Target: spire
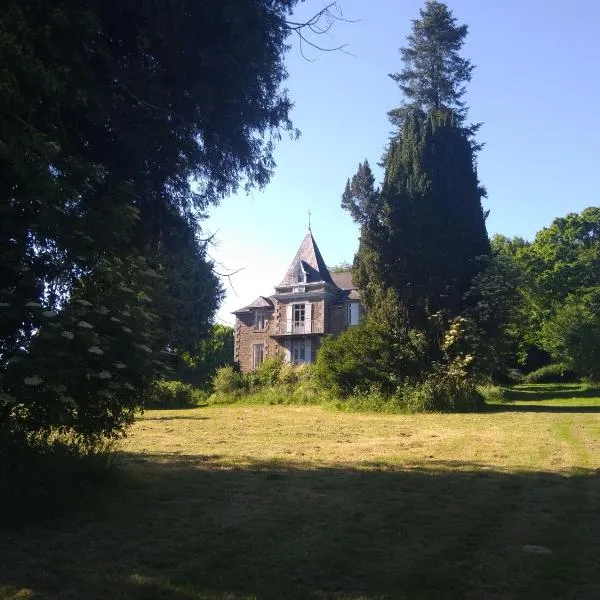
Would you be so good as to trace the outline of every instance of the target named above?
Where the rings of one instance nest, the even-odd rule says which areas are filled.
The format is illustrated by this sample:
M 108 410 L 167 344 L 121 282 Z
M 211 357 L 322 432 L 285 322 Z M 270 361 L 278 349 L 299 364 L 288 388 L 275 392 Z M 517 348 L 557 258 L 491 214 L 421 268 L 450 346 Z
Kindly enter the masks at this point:
M 282 281 L 278 287 L 286 287 L 294 285 L 294 274 L 299 264 L 306 275 L 306 282 L 308 283 L 321 281 L 333 284 L 333 281 L 312 234 L 309 220 L 309 228 L 301 244 Z

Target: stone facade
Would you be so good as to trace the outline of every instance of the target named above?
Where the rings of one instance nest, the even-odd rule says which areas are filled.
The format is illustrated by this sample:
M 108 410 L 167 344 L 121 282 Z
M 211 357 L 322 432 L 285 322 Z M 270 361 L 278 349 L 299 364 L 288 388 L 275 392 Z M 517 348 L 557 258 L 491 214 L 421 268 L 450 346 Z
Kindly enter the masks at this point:
M 243 372 L 254 370 L 264 359 L 274 357 L 281 352 L 286 362 L 313 362 L 323 335 L 330 334 L 337 335 L 349 326 L 356 323 L 363 311 L 358 292 L 353 285 L 349 272 L 330 274 L 325 264 L 310 230 L 309 230 L 282 281 L 275 289 L 275 294 L 267 297 L 261 296 L 249 305 L 234 312 L 236 319 L 235 330 L 234 359 Z

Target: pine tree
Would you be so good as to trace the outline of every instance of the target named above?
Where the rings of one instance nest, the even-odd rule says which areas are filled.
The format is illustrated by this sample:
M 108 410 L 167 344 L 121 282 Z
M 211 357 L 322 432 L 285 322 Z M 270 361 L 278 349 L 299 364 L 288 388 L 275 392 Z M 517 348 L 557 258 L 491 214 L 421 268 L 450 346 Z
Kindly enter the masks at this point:
M 458 55 L 467 31 L 466 26 L 458 26 L 445 5 L 430 0 L 414 25 L 408 48 L 403 50 L 404 69 L 395 76 L 407 99 L 402 107 L 391 113 L 391 117 L 399 126 L 398 135 L 393 138 L 385 157 L 385 175 L 381 190 L 376 189 L 367 163 L 360 165 L 357 173 L 347 185 L 341 203 L 361 226 L 360 246 L 354 262 L 355 279 L 368 308 L 373 311 L 382 298 L 395 297 L 402 304 L 408 328 L 428 328 L 435 314 L 451 319 L 467 308 L 464 297 L 473 279 L 485 263 L 481 258 L 490 253 L 481 200 L 485 193 L 478 181 L 474 156 L 477 147 L 471 142 L 472 129 L 463 125 L 467 109 L 461 99 L 464 93 L 464 83 L 471 78 L 472 64 Z
M 405 97 L 404 105 L 389 112 L 390 121 L 399 126 L 408 110 L 416 108 L 426 111 L 433 109 L 450 109 L 462 123 L 466 115 L 466 108 L 462 98 L 465 92 L 465 84 L 470 81 L 474 67 L 469 60 L 459 55 L 468 31 L 467 25 L 457 25 L 456 20 L 446 5 L 435 0 L 429 0 L 420 12 L 421 19 L 413 20 L 413 32 L 408 37 L 409 45 L 400 50 L 404 67 L 401 71 L 389 76 L 398 83 Z

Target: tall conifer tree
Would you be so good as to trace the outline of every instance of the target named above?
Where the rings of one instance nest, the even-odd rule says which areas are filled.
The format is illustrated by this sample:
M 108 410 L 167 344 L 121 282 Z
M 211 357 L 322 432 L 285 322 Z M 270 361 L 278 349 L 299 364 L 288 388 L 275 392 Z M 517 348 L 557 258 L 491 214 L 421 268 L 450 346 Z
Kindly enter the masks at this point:
M 392 77 L 399 83 L 406 99 L 401 107 L 389 113 L 391 121 L 399 128 L 386 153 L 384 181 L 381 190 L 376 190 L 373 182 L 367 194 L 365 184 L 364 164 L 347 187 L 342 203 L 361 226 L 360 246 L 354 262 L 354 273 L 367 307 L 374 310 L 381 297 L 390 298 L 389 290 L 403 304 L 409 328 L 426 328 L 434 314 L 441 312 L 450 319 L 465 310 L 464 296 L 484 262 L 479 258 L 490 253 L 481 201 L 485 191 L 478 183 L 474 155 L 477 147 L 471 142 L 472 128 L 464 126 L 466 107 L 463 101 L 464 83 L 470 80 L 472 68 L 471 62 L 459 56 L 467 30 L 466 26 L 458 26 L 450 11 L 441 2 L 429 1 L 421 12 L 421 19 L 414 21 L 408 47 L 402 50 L 404 69 Z

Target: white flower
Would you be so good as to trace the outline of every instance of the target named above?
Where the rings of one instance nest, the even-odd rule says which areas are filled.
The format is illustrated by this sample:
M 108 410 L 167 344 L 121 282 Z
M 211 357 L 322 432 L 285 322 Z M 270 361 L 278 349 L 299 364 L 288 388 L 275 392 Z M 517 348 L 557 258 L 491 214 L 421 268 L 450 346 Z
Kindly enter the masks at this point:
M 61 401 L 74 407 L 78 406 L 77 405 L 76 401 L 71 397 L 69 396 L 61 396 Z
M 32 301 L 25 303 L 25 307 L 32 308 L 41 308 L 41 304 L 37 302 Z
M 88 352 L 98 355 L 103 355 L 104 353 L 102 349 L 101 349 L 97 346 L 90 346 L 92 347 L 88 348 Z
M 94 328 L 94 326 L 88 322 L 84 321 L 80 321 L 78 324 L 79 327 L 86 329 L 90 329 Z
M 61 336 L 66 338 L 69 339 L 74 339 L 75 335 L 71 332 L 66 330 L 62 332 L 61 331 Z
M 122 327 L 122 330 L 127 333 L 132 333 L 132 329 L 128 328 L 130 327 Z
M 84 299 L 76 299 L 75 301 L 81 305 L 84 306 L 88 307 L 92 306 L 92 303 Z
M 52 318 L 57 316 L 58 314 L 58 313 L 52 310 L 47 310 L 49 311 L 45 311 L 41 314 L 45 317 Z
M 114 363 L 114 366 L 118 369 L 123 369 L 127 367 L 124 363 L 120 362 L 116 362 L 118 363 Z
M 24 384 L 28 386 L 36 386 L 42 383 L 43 381 L 44 380 L 37 375 L 35 375 L 31 377 L 25 377 L 24 380 Z
M 104 370 L 97 374 L 100 379 L 108 379 L 112 378 L 112 377 L 111 373 L 105 370 Z

